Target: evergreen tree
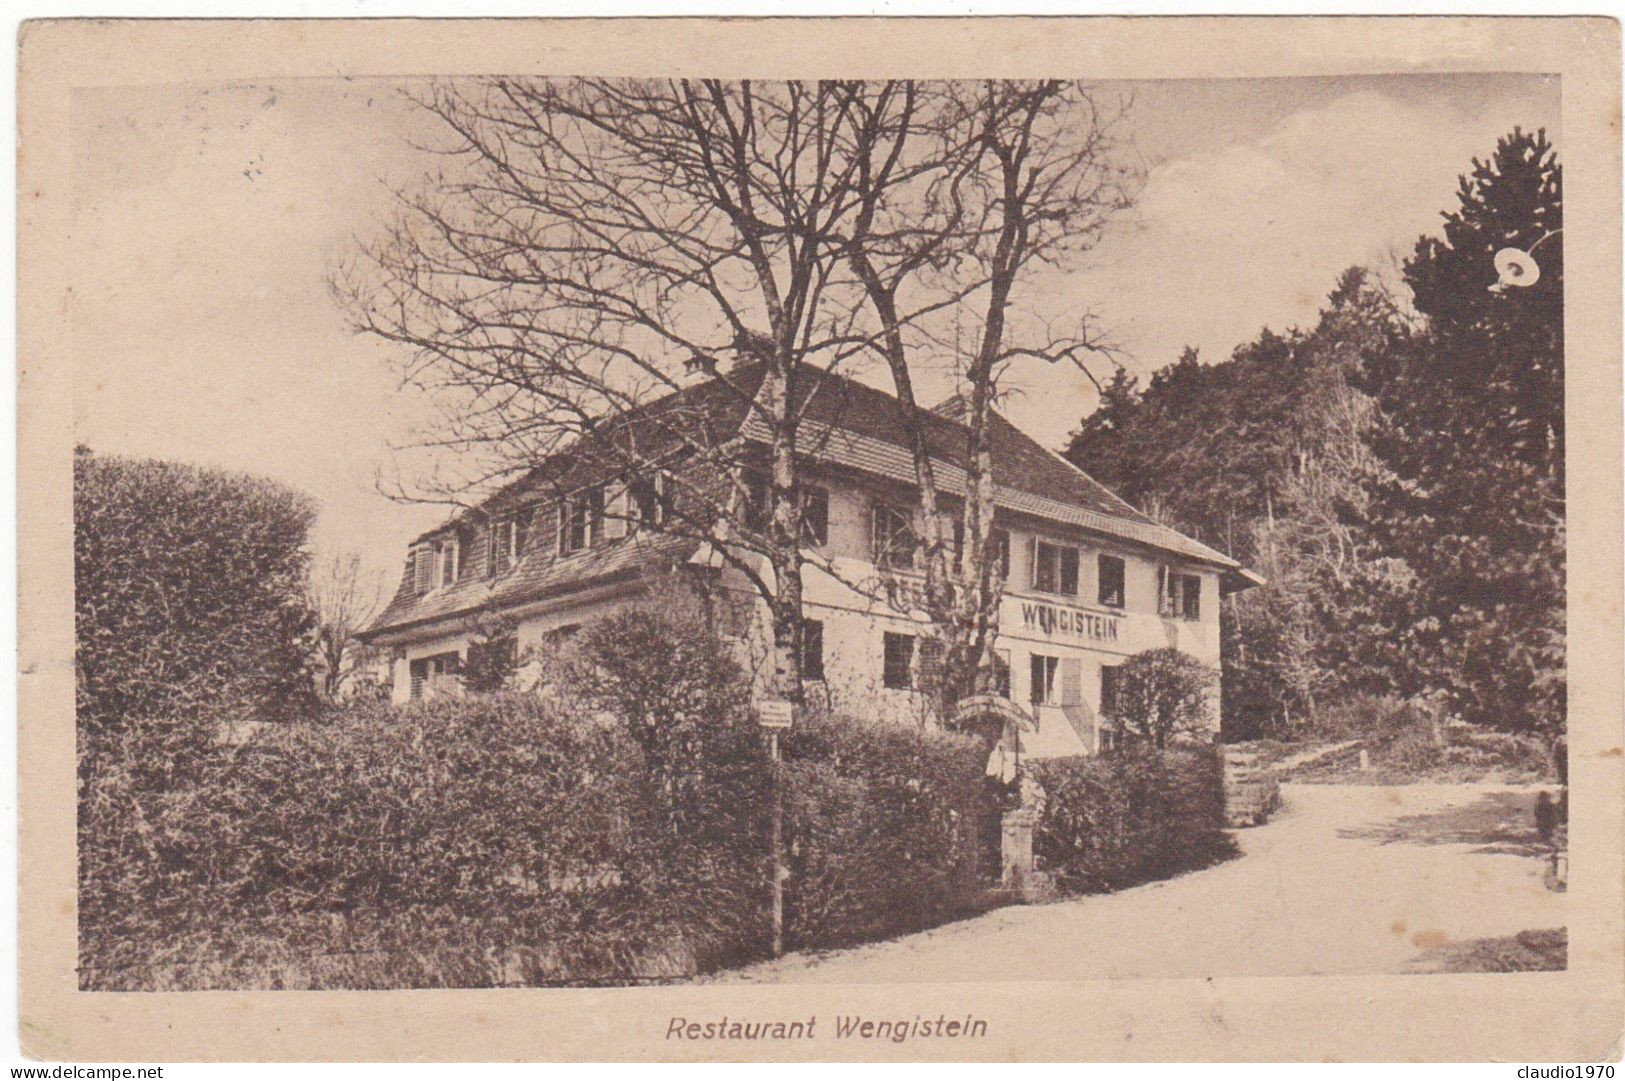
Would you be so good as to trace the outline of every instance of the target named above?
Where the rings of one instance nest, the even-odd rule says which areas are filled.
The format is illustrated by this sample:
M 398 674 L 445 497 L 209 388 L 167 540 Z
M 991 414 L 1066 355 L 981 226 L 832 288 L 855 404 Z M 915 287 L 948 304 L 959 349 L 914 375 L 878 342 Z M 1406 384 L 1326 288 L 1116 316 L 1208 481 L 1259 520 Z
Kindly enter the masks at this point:
M 1427 326 L 1412 348 L 1394 351 L 1366 368 L 1363 379 L 1387 418 L 1372 446 L 1391 475 L 1373 484 L 1371 512 L 1379 544 L 1415 572 L 1412 607 L 1396 645 L 1403 680 L 1411 689 L 1442 693 L 1453 710 L 1470 721 L 1554 733 L 1562 729 L 1565 708 L 1563 306 L 1561 169 L 1545 133 L 1516 130 L 1460 181 L 1459 208 L 1445 216 L 1444 238 L 1423 237 L 1405 266 L 1405 277 Z M 1541 271 L 1535 286 L 1495 291 L 1494 253 L 1505 246 L 1531 251 Z

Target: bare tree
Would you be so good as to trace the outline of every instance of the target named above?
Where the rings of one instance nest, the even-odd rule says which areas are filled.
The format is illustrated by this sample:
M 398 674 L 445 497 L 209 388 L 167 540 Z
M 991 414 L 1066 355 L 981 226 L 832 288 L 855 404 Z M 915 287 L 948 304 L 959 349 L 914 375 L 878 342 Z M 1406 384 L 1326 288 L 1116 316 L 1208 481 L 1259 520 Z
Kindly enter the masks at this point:
M 1079 89 L 1063 84 L 856 82 L 789 83 L 496 79 L 435 85 L 418 100 L 450 137 L 438 149 L 448 163 L 402 197 L 396 224 L 335 279 L 335 290 L 362 331 L 411 348 L 406 379 L 437 393 L 448 411 L 430 446 L 465 452 L 482 470 L 450 477 L 438 494 L 459 498 L 482 483 L 524 472 L 567 508 L 583 471 L 542 469 L 562 452 L 627 486 L 658 481 L 670 489 L 658 514 L 621 502 L 629 526 L 699 537 L 754 586 L 772 613 L 775 681 L 781 694 L 800 698 L 801 580 L 804 552 L 800 466 L 832 428 L 802 425 L 829 372 L 877 358 L 887 363 L 902 402 L 925 513 L 927 611 L 950 643 L 950 666 L 990 664 L 999 584 L 986 571 L 993 493 L 986 430 L 999 369 L 1017 353 L 1076 358 L 1090 343 L 1080 337 L 1015 347 L 1005 341 L 1011 299 L 1028 268 L 1091 242 L 1115 196 L 1102 147 L 1104 125 Z M 932 466 L 910 377 L 954 347 L 944 329 L 973 305 L 980 320 L 977 349 L 963 362 L 968 432 L 964 540 L 950 568 Z M 704 391 L 684 384 L 686 366 L 735 358 Z M 744 426 L 719 423 L 729 413 L 746 417 Z
M 1071 333 L 1054 334 L 1051 320 L 1036 310 L 1015 321 L 1023 290 L 1038 267 L 1064 265 L 1096 244 L 1111 215 L 1130 206 L 1134 177 L 1116 158 L 1115 131 L 1123 108 L 1107 109 L 1077 83 L 988 81 L 973 83 L 933 83 L 906 89 L 911 138 L 925 150 L 910 155 L 879 144 L 859 157 L 862 206 L 856 230 L 843 250 L 879 323 L 876 346 L 888 366 L 912 450 L 922 512 L 924 586 L 918 599 L 944 643 L 940 695 L 947 705 L 967 694 L 989 691 L 996 677 L 993 651 L 1002 589 L 993 537 L 995 482 L 989 432 L 1001 374 L 1010 360 L 1023 356 L 1073 363 L 1100 387 L 1086 361 L 1112 352 L 1081 313 Z M 962 483 L 956 525 L 944 506 L 929 433 L 934 420 L 916 401 L 915 379 L 945 357 L 953 358 L 960 389 L 952 416 L 963 424 Z M 950 319 L 973 327 L 973 344 L 965 350 L 940 329 Z M 877 120 L 859 130 L 886 132 Z
M 357 637 L 378 611 L 383 591 L 381 576 L 364 572 L 359 554 L 336 554 L 313 572 L 307 587 L 307 601 L 317 620 L 316 635 L 320 689 L 325 701 L 336 701 L 343 695 L 347 682 L 365 662 L 365 648 Z
M 454 477 L 438 494 L 457 497 L 485 482 L 526 471 L 566 506 L 582 473 L 533 468 L 564 452 L 627 484 L 668 485 L 660 511 L 626 513 L 632 524 L 714 541 L 714 555 L 750 580 L 772 613 L 777 689 L 800 697 L 802 514 L 798 440 L 810 366 L 827 372 L 864 349 L 858 305 L 838 279 L 835 243 L 859 208 L 852 144 L 856 102 L 872 92 L 860 84 L 498 79 L 433 85 L 419 100 L 450 138 L 438 148 L 447 162 L 417 190 L 401 193 L 399 217 L 383 238 L 335 276 L 334 289 L 361 330 L 412 350 L 405 377 L 448 403 L 443 429 L 427 442 L 437 448 L 480 452 L 481 473 Z M 724 370 L 703 394 L 684 391 L 685 367 L 721 356 L 747 362 L 749 368 Z M 740 410 L 757 435 L 748 440 L 718 418 Z

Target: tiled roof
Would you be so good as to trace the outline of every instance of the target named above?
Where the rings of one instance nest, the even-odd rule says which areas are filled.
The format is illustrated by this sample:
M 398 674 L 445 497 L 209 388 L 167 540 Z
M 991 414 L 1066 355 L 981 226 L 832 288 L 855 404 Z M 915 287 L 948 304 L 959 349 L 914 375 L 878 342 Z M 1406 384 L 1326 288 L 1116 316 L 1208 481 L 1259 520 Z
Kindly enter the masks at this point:
M 551 537 L 540 538 L 509 572 L 493 577 L 475 573 L 423 595 L 416 595 L 408 577 L 390 603 L 365 632 L 369 636 L 426 622 L 469 616 L 492 607 L 509 608 L 601 582 L 614 581 L 686 562 L 700 546 L 696 539 L 641 532 L 628 539 L 556 559 Z
M 995 470 L 997 506 L 1152 547 L 1234 571 L 1240 566 L 1228 556 L 1151 520 L 1092 478 L 994 413 L 988 433 Z M 510 573 L 494 578 L 474 576 L 418 597 L 407 574 L 393 600 L 369 628 L 368 634 L 477 611 L 489 605 L 511 606 L 608 578 L 687 559 L 699 542 L 670 536 L 644 536 L 555 560 L 549 527 L 539 521 L 532 531 L 539 538 Z M 842 376 L 815 371 L 797 387 L 796 406 L 803 413 L 797 448 L 809 457 L 911 485 L 915 471 L 898 403 L 892 395 Z M 718 446 L 736 435 L 747 441 L 765 441 L 768 429 L 747 405 L 760 386 L 764 368 L 754 363 L 679 390 L 611 422 L 593 436 L 600 447 L 605 439 L 636 438 L 641 457 L 680 451 L 684 445 Z M 472 515 L 465 513 L 418 539 L 443 533 L 449 528 L 609 477 L 615 471 L 586 449 L 554 456 L 489 499 Z M 962 496 L 965 430 L 956 418 L 960 405 L 952 399 L 927 414 L 927 439 L 940 489 Z

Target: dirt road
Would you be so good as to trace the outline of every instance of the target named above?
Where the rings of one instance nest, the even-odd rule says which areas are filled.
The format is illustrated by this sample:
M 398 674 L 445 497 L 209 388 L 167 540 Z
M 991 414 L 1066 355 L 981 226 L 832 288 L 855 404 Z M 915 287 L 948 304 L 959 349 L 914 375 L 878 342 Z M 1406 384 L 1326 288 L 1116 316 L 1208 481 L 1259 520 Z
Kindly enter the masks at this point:
M 1008 909 L 899 939 L 824 955 L 796 955 L 720 976 L 722 980 L 762 982 L 939 982 L 998 979 L 1001 972 L 1023 980 L 1104 978 L 1396 973 L 1426 950 L 1447 943 L 1564 926 L 1563 894 L 1545 889 L 1530 820 L 1536 789 L 1464 785 L 1420 785 L 1387 787 L 1286 785 L 1283 811 L 1266 826 L 1238 832 L 1243 855 L 1220 866 L 1114 894 Z

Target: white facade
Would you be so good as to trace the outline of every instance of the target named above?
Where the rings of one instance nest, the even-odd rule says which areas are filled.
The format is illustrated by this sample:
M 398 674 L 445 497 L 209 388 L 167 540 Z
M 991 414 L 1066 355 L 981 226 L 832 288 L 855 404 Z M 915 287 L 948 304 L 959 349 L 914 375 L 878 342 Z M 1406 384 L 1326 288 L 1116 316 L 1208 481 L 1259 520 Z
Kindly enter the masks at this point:
M 1109 670 L 1137 652 L 1158 647 L 1175 647 L 1218 671 L 1221 567 L 1063 523 L 999 511 L 999 527 L 1008 533 L 1010 561 L 996 649 L 1008 665 L 1010 698 L 1036 718 L 1038 731 L 1022 738 L 1027 754 L 1041 757 L 1096 752 L 1111 741 L 1111 729 L 1098 715 Z M 828 492 L 828 540 L 809 551 L 803 574 L 804 617 L 819 624 L 823 678 L 808 681 L 808 694 L 870 716 L 916 722 L 926 713 L 924 696 L 899 685 L 897 641 L 888 679 L 886 635 L 918 637 L 925 628 L 875 595 L 874 516 L 876 505 L 903 506 L 901 493 L 842 472 L 813 480 Z M 381 633 L 375 641 L 392 653 L 393 698 L 405 702 L 416 693 L 434 693 L 434 681 L 412 678 L 452 654 L 465 659 L 472 629 L 449 620 Z M 513 608 L 521 651 L 545 643 L 549 634 L 586 624 L 639 596 L 640 585 L 634 581 Z M 723 582 L 747 607 L 757 598 L 741 576 L 724 574 Z M 766 605 L 757 603 L 754 624 L 757 644 L 766 640 Z M 1122 596 L 1114 596 L 1111 560 L 1121 560 Z M 905 569 L 883 572 L 905 578 L 913 573 Z M 1218 730 L 1216 695 L 1211 725 Z M 621 537 L 605 543 L 635 543 Z

